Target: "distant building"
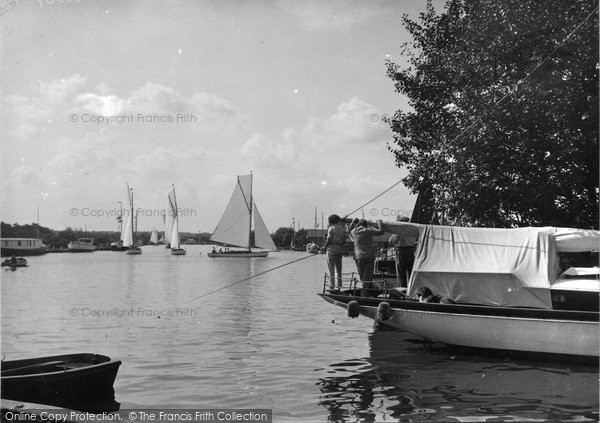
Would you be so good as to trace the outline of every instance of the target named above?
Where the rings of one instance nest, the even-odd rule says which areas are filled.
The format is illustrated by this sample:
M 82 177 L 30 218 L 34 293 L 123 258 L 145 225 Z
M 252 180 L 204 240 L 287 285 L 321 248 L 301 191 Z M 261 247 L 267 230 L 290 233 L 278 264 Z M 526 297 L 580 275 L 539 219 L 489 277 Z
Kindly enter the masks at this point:
M 319 229 L 305 229 L 305 230 L 307 234 L 307 239 L 309 243 L 313 242 L 319 245 L 322 245 L 327 235 L 327 230 L 318 228 Z

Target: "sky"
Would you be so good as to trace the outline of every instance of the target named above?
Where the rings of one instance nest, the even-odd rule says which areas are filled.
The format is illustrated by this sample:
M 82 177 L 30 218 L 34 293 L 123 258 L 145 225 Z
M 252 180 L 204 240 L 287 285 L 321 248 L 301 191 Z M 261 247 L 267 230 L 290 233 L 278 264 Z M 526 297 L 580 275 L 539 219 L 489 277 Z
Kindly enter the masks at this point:
M 316 206 L 319 225 L 331 212 L 346 216 L 406 176 L 406 170 L 397 167 L 386 145 L 392 141 L 392 133 L 380 117 L 408 107 L 406 99 L 394 90 L 393 81 L 386 76 L 385 57 L 401 63 L 400 46 L 410 38 L 400 22 L 403 14 L 415 16 L 425 9 L 425 0 L 232 1 L 66 0 L 0 0 L 0 143 L 0 217 L 5 223 L 35 223 L 39 206 L 40 225 L 58 229 L 116 230 L 120 206 L 127 207 L 127 183 L 132 187 L 141 230 L 162 229 L 168 191 L 175 185 L 182 232 L 213 232 L 235 186 L 237 175 L 254 173 L 254 199 L 269 230 L 290 226 L 293 222 L 312 229 Z M 351 216 L 394 221 L 397 215 L 409 215 L 416 198 L 401 184 Z

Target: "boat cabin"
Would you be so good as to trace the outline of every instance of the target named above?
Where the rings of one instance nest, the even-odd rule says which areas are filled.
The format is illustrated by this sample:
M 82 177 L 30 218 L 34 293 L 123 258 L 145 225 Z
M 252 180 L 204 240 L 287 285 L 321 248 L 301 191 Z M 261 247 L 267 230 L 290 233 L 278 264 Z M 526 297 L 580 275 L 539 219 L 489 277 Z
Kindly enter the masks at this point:
M 534 228 L 478 228 L 424 225 L 398 222 L 384 224 L 384 230 L 403 236 L 413 235 L 418 238 L 413 268 L 408 285 L 407 296 L 415 296 L 420 288 L 427 287 L 436 295 L 449 298 L 458 303 L 489 306 L 522 307 L 565 310 L 598 311 L 599 306 L 600 280 L 597 268 L 571 267 L 561 272 L 561 254 L 580 253 L 597 254 L 600 246 L 600 231 L 550 227 Z

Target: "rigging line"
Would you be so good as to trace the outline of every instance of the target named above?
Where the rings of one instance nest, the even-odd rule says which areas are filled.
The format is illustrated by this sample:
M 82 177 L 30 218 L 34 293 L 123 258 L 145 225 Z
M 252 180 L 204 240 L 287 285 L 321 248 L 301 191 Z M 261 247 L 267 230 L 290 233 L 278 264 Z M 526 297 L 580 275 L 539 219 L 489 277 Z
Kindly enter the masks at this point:
M 497 106 L 506 99 L 506 98 L 514 93 L 520 85 L 530 78 L 533 73 L 544 63 L 558 51 L 571 36 L 575 34 L 588 19 L 598 12 L 600 6 L 597 6 L 594 10 L 573 29 L 554 50 L 538 63 L 533 70 L 532 70 L 523 78 L 517 81 L 514 91 L 510 90 L 493 105 Z M 480 117 L 476 116 L 474 122 L 462 131 L 454 138 L 450 141 L 441 145 L 441 150 L 453 144 L 461 137 L 475 126 L 481 119 Z M 345 215 L 344 218 L 348 217 L 369 204 L 389 191 L 402 182 L 402 178 L 384 191 L 359 207 L 351 212 Z M 431 155 L 425 161 L 415 168 L 416 171 L 426 165 L 435 155 Z
M 402 179 L 401 179 L 395 183 L 391 186 L 379 194 L 353 211 L 345 215 L 342 219 L 346 218 L 353 214 L 364 207 L 369 204 L 376 199 L 380 197 L 389 191 L 402 182 Z
M 226 285 L 197 297 L 193 298 L 188 302 L 190 302 L 206 297 L 212 294 L 230 287 L 240 283 L 254 278 L 261 275 L 268 273 L 272 271 L 286 266 L 303 260 L 317 255 L 318 254 L 311 254 L 280 265 L 252 275 L 240 280 Z

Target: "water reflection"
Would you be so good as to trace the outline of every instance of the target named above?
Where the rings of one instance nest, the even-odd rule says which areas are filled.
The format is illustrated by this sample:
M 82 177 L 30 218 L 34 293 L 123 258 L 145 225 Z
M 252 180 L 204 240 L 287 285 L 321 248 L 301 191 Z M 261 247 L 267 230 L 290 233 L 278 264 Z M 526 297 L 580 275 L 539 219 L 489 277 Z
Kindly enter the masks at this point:
M 470 419 L 493 418 L 509 419 L 526 417 L 545 421 L 571 419 L 596 421 L 598 400 L 597 367 L 570 363 L 529 361 L 508 356 L 455 348 L 443 345 L 418 342 L 409 334 L 383 327 L 376 327 L 369 336 L 370 356 L 329 364 L 327 375 L 319 380 L 319 404 L 328 410 L 330 420 L 340 421 L 357 419 L 367 421 L 390 419 L 401 419 L 411 421 L 465 421 Z

